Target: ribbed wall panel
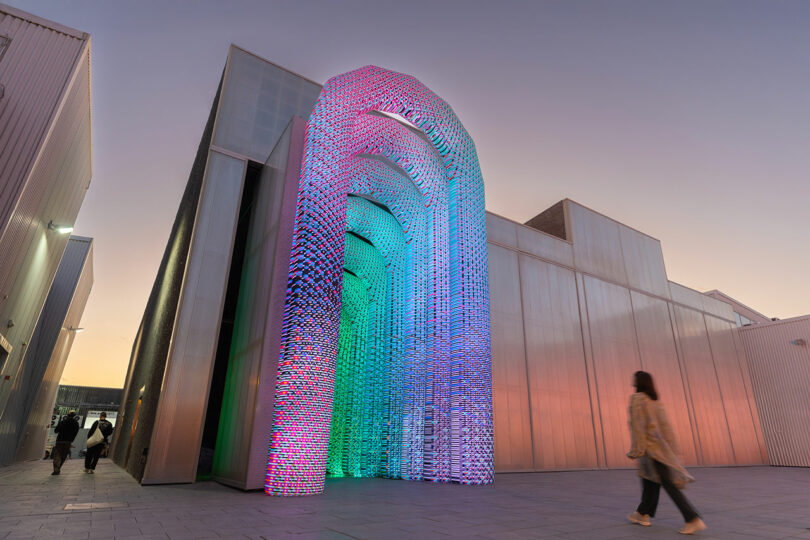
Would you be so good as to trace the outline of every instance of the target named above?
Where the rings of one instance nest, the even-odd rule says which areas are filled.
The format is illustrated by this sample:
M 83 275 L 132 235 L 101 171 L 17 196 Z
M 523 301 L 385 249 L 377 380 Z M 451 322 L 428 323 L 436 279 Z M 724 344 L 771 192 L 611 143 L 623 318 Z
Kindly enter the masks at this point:
M 93 282 L 92 239 L 72 236 L 64 254 L 26 357 L 25 366 L 32 365 L 32 375 L 27 389 L 22 394 L 23 410 L 19 418 L 17 443 L 12 449 L 18 449 L 16 460 L 41 459 L 58 387 L 76 332 L 70 328 L 78 328 Z M 17 400 L 12 396 L 12 402 Z
M 89 185 L 91 174 L 90 46 L 87 35 L 35 17 L 4 5 L 0 9 L 0 33 L 11 40 L 0 64 L 0 81 L 5 87 L 5 96 L 0 102 L 0 257 L 0 320 L 15 322 L 9 329 L 4 323 L 3 333 L 14 349 L 3 367 L 2 375 L 10 376 L 10 384 L 0 385 L 0 415 L 5 408 L 14 382 L 25 373 L 23 359 L 35 327 L 69 237 L 48 229 L 48 221 L 72 227 Z
M 19 197 L 10 222 L 0 241 L 0 292 L 7 297 L 0 307 L 0 321 L 13 320 L 15 324 L 5 335 L 15 348 L 3 371 L 15 378 L 21 366 L 24 349 L 21 345 L 30 339 L 69 237 L 48 229 L 48 221 L 72 226 L 82 204 L 91 176 L 90 146 L 91 141 L 89 49 L 86 49 L 48 137 Z M 10 384 L 0 388 L 0 411 L 4 408 L 9 395 Z
M 789 320 L 758 324 L 741 328 L 738 333 L 748 361 L 753 389 L 768 453 L 769 461 L 772 465 L 810 467 L 810 315 Z
M 7 13 L 6 9 L 0 7 L 0 35 L 11 39 L 7 49 L 0 62 L 0 82 L 5 88 L 5 94 L 0 103 L 0 189 L 0 231 L 4 230 L 48 131 L 73 72 L 77 60 L 87 41 Z

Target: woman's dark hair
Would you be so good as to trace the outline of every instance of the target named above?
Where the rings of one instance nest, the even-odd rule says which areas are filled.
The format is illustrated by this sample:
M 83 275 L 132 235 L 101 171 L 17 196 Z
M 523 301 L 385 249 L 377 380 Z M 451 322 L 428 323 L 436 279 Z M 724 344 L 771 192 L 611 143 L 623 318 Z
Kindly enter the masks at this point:
M 648 395 L 653 400 L 658 400 L 658 395 L 655 389 L 652 377 L 650 374 L 644 371 L 637 371 L 634 376 L 636 391 Z

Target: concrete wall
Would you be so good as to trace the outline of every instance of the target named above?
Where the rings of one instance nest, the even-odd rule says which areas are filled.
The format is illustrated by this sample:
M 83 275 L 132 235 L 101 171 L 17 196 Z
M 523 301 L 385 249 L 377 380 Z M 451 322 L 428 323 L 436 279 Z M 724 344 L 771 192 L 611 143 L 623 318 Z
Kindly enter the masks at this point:
M 68 240 L 68 236 L 48 229 L 49 222 L 72 227 L 91 179 L 91 128 L 90 43 L 88 35 L 0 4 L 0 34 L 11 39 L 0 63 L 0 84 L 5 85 L 5 95 L 0 101 L 0 243 L 0 331 L 11 350 L 0 369 L 0 414 L 5 409 L 15 382 L 25 371 L 23 360 Z
M 630 467 L 634 464 L 624 456 L 630 444 L 627 414 L 633 372 L 642 369 L 652 372 L 688 465 L 762 464 L 766 460 L 746 364 L 738 344 L 731 306 L 667 280 L 659 241 L 569 200 L 563 201 L 566 235 L 551 235 L 488 213 L 487 234 L 489 243 L 496 471 L 513 471 Z
M 740 329 L 739 337 L 746 354 L 753 384 L 754 394 L 762 423 L 770 464 L 781 466 L 797 466 L 810 467 L 810 376 L 810 315 L 785 320 L 756 324 Z

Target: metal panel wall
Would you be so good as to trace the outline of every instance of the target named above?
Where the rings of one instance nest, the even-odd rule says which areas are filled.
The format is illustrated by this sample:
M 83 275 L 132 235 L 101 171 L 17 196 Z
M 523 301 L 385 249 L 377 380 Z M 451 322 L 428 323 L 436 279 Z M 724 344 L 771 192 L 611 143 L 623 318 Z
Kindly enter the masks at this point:
M 521 254 L 519 259 L 529 384 L 535 469 L 597 468 L 595 436 L 582 337 L 575 275 L 573 271 Z
M 621 245 L 620 224 L 602 215 L 592 211 L 572 201 L 566 200 L 571 229 L 571 239 L 573 243 L 574 256 L 576 269 L 608 280 L 623 285 L 627 285 L 627 279 Z
M 53 115 L 25 174 L 21 189 L 7 200 L 11 210 L 0 234 L 0 321 L 13 320 L 15 325 L 4 334 L 13 347 L 13 353 L 3 367 L 2 375 L 10 376 L 10 383 L 3 377 L 0 381 L 0 412 L 6 407 L 13 382 L 21 373 L 26 346 L 30 340 L 69 237 L 48 229 L 49 220 L 64 225 L 73 225 L 91 178 L 91 142 L 89 42 L 82 42 L 81 52 L 69 66 L 71 75 L 63 84 L 64 92 L 54 97 L 54 103 L 39 105 L 53 108 Z M 7 139 L 5 147 L 0 147 L 0 153 L 12 152 L 11 161 L 0 166 L 2 177 L 0 188 L 11 186 L 15 177 L 16 158 L 24 154 L 19 139 Z M 19 119 L 6 118 L 11 124 L 0 124 L 0 132 L 6 133 Z M 4 109 L 5 97 L 0 103 L 0 115 Z
M 573 250 L 572 243 L 553 236 L 522 225 L 517 225 L 518 246 L 520 250 L 550 261 L 569 267 L 573 267 L 574 263 L 573 258 Z
M 486 220 L 487 238 L 489 242 L 494 242 L 512 248 L 517 247 L 517 239 L 516 232 L 517 224 L 512 221 L 497 215 L 490 212 L 485 212 Z
M 225 390 L 220 417 L 212 476 L 218 481 L 243 489 L 261 489 L 264 485 L 274 409 L 276 373 L 289 266 L 293 218 L 295 213 L 306 122 L 299 118 L 294 118 L 270 156 L 260 177 L 246 248 Z
M 191 482 L 195 479 L 208 395 L 227 284 L 247 162 L 211 150 L 204 180 L 170 347 L 147 461 L 142 484 Z
M 0 5 L 0 36 L 9 38 L 10 42 L 0 62 L 0 82 L 5 88 L 4 96 L 0 102 L 0 170 L 2 177 L 0 184 L 0 236 L 4 233 L 32 168 L 59 108 L 63 96 L 75 72 L 76 65 L 89 37 L 85 34 L 43 20 L 5 5 Z
M 733 323 L 731 333 L 736 351 L 745 390 L 750 408 L 760 454 L 763 463 L 769 463 L 768 459 L 764 436 L 762 429 L 762 424 L 757 404 L 754 396 L 752 378 L 751 379 L 749 364 L 747 360 L 743 344 L 741 342 L 739 328 L 737 328 Z
M 641 359 L 642 368 L 653 375 L 659 398 L 664 406 L 673 429 L 685 464 L 698 464 L 696 444 L 691 421 L 682 371 L 680 364 L 667 301 L 632 291 L 631 297 Z
M 703 465 L 726 465 L 735 463 L 725 410 L 715 369 L 703 314 L 677 305 L 673 307 L 682 354 L 683 366 L 686 373 L 696 426 Z
M 37 357 L 41 354 L 45 356 L 45 370 L 38 385 L 32 385 L 29 390 L 30 394 L 29 407 L 23 417 L 25 423 L 16 457 L 17 461 L 38 459 L 42 458 L 51 418 L 61 377 L 65 366 L 88 299 L 94 282 L 93 267 L 93 250 L 92 239 L 80 237 L 71 237 L 44 309 L 40 324 L 47 325 L 55 334 L 52 348 L 43 342 L 37 349 Z M 35 343 L 32 339 L 32 351 Z
M 230 47 L 221 102 L 214 135 L 213 144 L 249 158 L 258 163 L 264 163 L 292 117 L 296 116 L 308 119 L 320 92 L 321 86 L 238 47 Z
M 517 253 L 494 244 L 488 244 L 493 385 L 493 407 L 495 438 L 495 466 L 497 471 L 526 470 L 533 469 L 532 445 L 524 335 L 521 302 L 520 280 Z
M 0 465 L 5 465 L 13 461 L 29 416 L 39 389 L 52 358 L 57 357 L 57 343 L 69 332 L 65 327 L 66 317 L 92 245 L 92 239 L 78 237 L 71 237 L 60 264 L 30 343 L 26 349 L 22 367 L 12 385 L 11 396 L 7 405 L 0 415 Z
M 739 334 L 749 365 L 753 389 L 767 447 L 769 462 L 773 465 L 810 467 L 810 376 L 810 315 L 792 319 L 754 325 L 740 329 Z
M 588 322 L 593 353 L 593 360 L 607 467 L 629 467 L 633 463 L 625 456 L 630 446 L 630 436 L 628 424 L 628 414 L 629 398 L 632 393 L 632 374 L 641 368 L 636 339 L 629 289 L 585 275 L 584 280 Z
M 627 275 L 628 285 L 665 298 L 669 298 L 669 288 L 660 241 L 628 227 L 624 225 L 620 225 L 621 250 Z
M 735 463 L 739 465 L 763 464 L 751 409 L 756 406 L 749 402 L 732 333 L 733 323 L 705 314 L 705 319 L 714 362 L 724 406 L 735 457 Z

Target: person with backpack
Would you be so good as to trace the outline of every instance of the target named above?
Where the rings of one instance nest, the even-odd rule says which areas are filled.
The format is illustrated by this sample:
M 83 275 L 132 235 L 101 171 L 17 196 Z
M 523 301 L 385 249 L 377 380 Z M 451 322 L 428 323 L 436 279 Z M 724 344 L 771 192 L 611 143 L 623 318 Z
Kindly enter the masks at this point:
M 108 443 L 108 437 L 112 434 L 113 428 L 111 423 L 106 420 L 106 413 L 101 411 L 99 420 L 94 422 L 88 433 L 87 446 L 87 450 L 85 456 L 85 465 L 84 472 L 93 475 L 101 453 Z
M 77 435 L 80 428 L 78 422 L 75 417 L 75 411 L 70 411 L 67 416 L 58 423 L 54 430 L 57 435 L 57 438 L 52 451 L 53 461 L 53 470 L 52 475 L 59 475 L 63 464 L 70 453 L 72 443 Z

